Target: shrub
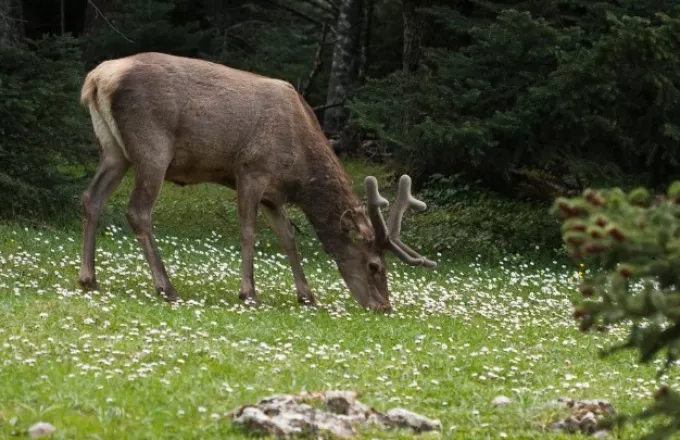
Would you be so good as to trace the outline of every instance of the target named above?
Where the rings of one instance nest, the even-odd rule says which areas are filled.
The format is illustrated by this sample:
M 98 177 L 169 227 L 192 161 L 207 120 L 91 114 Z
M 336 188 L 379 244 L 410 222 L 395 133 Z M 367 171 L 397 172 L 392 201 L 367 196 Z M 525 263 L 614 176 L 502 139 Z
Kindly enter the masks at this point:
M 15 217 L 34 218 L 66 212 L 76 199 L 73 185 L 79 181 L 76 176 L 65 170 L 85 156 L 91 135 L 87 111 L 79 105 L 79 92 L 83 77 L 79 50 L 75 39 L 68 37 L 47 37 L 21 46 L 0 46 L 0 153 L 0 217 Z
M 201 29 L 197 21 L 174 19 L 183 12 L 179 6 L 172 2 L 152 0 L 131 0 L 118 3 L 108 15 L 108 20 L 115 26 L 100 26 L 87 33 L 83 38 L 83 43 L 87 50 L 87 67 L 91 68 L 102 61 L 131 55 L 141 52 L 153 51 L 164 52 L 186 56 L 198 56 L 211 44 L 212 38 L 208 31 Z
M 616 324 L 631 325 L 628 339 L 624 344 L 610 348 L 604 355 L 623 349 L 637 349 L 640 363 L 648 363 L 665 351 L 666 363 L 660 374 L 677 362 L 680 354 L 680 181 L 670 186 L 666 195 L 653 195 L 642 187 L 627 193 L 618 188 L 598 191 L 587 189 L 581 197 L 557 199 L 552 211 L 561 218 L 563 238 L 571 257 L 588 261 L 600 269 L 584 277 L 580 286 L 583 299 L 578 300 L 574 315 L 584 332 L 594 328 L 602 330 Z M 657 392 L 655 404 L 643 413 L 636 415 L 635 419 L 665 416 L 669 423 L 656 429 L 649 438 L 667 438 L 680 429 L 680 395 L 664 387 Z
M 486 259 L 501 259 L 509 253 L 520 253 L 526 255 L 554 255 L 554 251 L 560 244 L 560 237 L 556 227 L 559 223 L 553 218 L 546 215 L 549 207 L 543 204 L 510 199 L 483 189 L 477 184 L 465 183 L 456 177 L 444 177 L 440 175 L 433 175 L 417 196 L 429 204 L 425 215 L 406 216 L 403 234 L 408 237 L 409 242 L 417 242 L 419 247 L 425 250 L 439 252 L 451 252 L 464 258 L 468 258 L 480 255 Z
M 565 16 L 554 11 L 544 17 L 524 11 L 502 10 L 489 25 L 471 25 L 457 15 L 450 17 L 442 14 L 441 24 L 464 36 L 455 40 L 462 46 L 448 47 L 442 43 L 425 49 L 423 67 L 414 75 L 397 72 L 383 78 L 369 80 L 352 103 L 352 122 L 362 130 L 378 137 L 395 160 L 418 178 L 436 173 L 448 174 L 466 173 L 470 179 L 482 179 L 486 186 L 497 189 L 516 183 L 517 170 L 526 168 L 544 171 L 562 180 L 585 182 L 586 186 L 602 183 L 602 164 L 608 164 L 607 175 L 623 183 L 622 174 L 636 174 L 645 179 L 645 185 L 665 185 L 680 172 L 678 154 L 680 100 L 680 41 L 676 37 L 680 29 L 680 9 L 670 9 L 670 3 L 664 1 L 641 12 L 631 5 L 593 10 L 570 26 L 555 17 Z

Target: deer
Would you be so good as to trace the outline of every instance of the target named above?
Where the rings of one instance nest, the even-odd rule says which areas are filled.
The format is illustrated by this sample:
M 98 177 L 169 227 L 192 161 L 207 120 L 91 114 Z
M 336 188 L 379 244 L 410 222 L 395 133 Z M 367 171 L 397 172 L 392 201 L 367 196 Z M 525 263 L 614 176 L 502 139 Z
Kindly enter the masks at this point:
M 86 75 L 81 91 L 80 103 L 88 108 L 99 151 L 99 162 L 93 178 L 81 196 L 83 214 L 82 257 L 77 283 L 85 290 L 98 289 L 95 267 L 95 237 L 99 217 L 108 198 L 132 166 L 134 181 L 125 215 L 148 264 L 157 293 L 173 304 L 180 298 L 168 276 L 152 231 L 152 212 L 164 182 L 186 185 L 212 183 L 228 187 L 236 192 L 241 262 L 239 299 L 249 303 L 259 303 L 254 280 L 254 253 L 257 213 L 262 212 L 290 264 L 299 303 L 313 306 L 318 305 L 305 276 L 295 241 L 294 230 L 286 209 L 287 204 L 298 206 L 308 220 L 326 253 L 332 257 L 353 298 L 367 310 L 389 312 L 392 308 L 387 280 L 386 251 L 392 252 L 403 262 L 412 266 L 435 267 L 436 263 L 420 255 L 400 240 L 402 216 L 409 207 L 422 212 L 427 204 L 411 196 L 411 178 L 405 174 L 399 180 L 398 195 L 386 223 L 380 210 L 390 204 L 379 194 L 377 180 L 373 175 L 365 178 L 367 202 L 364 206 L 320 125 L 312 108 L 290 83 L 204 60 L 154 52 L 147 52 L 101 62 Z

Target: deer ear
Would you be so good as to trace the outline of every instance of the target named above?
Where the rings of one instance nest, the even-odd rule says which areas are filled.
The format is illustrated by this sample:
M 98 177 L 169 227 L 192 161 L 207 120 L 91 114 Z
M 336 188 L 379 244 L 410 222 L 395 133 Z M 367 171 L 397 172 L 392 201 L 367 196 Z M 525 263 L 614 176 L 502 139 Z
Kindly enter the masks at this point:
M 341 227 L 343 232 L 347 233 L 351 233 L 352 231 L 356 231 L 357 229 L 356 223 L 354 219 L 353 212 L 350 210 L 346 210 L 342 215 L 340 219 Z
M 363 241 L 365 242 L 373 240 L 373 233 L 367 222 L 357 221 L 357 213 L 351 210 L 347 210 L 342 215 L 340 219 L 342 231 L 349 235 L 350 239 L 354 241 Z

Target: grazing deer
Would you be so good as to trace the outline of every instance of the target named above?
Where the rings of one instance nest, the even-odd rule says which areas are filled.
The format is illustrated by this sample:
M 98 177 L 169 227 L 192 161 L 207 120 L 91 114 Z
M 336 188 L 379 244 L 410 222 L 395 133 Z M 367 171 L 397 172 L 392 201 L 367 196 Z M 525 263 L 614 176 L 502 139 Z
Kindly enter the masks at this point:
M 260 205 L 288 260 L 293 272 L 299 302 L 306 304 L 317 304 L 303 272 L 290 223 L 284 205 L 289 202 L 300 207 L 315 230 L 326 252 L 333 257 L 352 295 L 366 309 L 391 311 L 386 272 L 385 251 L 390 250 L 409 265 L 432 267 L 436 265 L 403 244 L 399 238 L 402 215 L 409 206 L 423 211 L 427 206 L 410 195 L 410 178 L 402 175 L 397 201 L 386 224 L 379 209 L 388 203 L 379 194 L 375 177 L 366 178 L 368 216 L 353 189 L 349 178 L 331 148 L 312 109 L 289 83 L 230 68 L 209 62 L 157 53 L 143 53 L 132 56 L 103 62 L 86 75 L 80 102 L 88 107 L 100 148 L 100 162 L 94 178 L 82 196 L 84 217 L 82 262 L 78 283 L 85 289 L 97 288 L 94 262 L 96 226 L 103 206 L 130 166 L 134 167 L 135 177 L 126 217 L 138 240 L 149 265 L 156 289 L 172 302 L 179 298 L 168 277 L 152 232 L 152 210 L 165 180 L 183 185 L 212 182 L 236 189 L 241 243 L 241 282 L 239 299 L 257 301 L 253 273 L 256 219 Z

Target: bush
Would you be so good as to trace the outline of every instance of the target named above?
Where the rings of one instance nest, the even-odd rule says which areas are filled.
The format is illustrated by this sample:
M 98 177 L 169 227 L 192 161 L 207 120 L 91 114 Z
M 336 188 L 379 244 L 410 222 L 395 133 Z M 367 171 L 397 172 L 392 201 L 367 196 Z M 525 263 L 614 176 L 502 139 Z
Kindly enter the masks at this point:
M 549 74 L 555 70 L 566 53 L 577 49 L 581 34 L 578 29 L 558 29 L 547 24 L 543 18 L 535 19 L 527 12 L 509 10 L 502 12 L 491 26 L 470 28 L 468 32 L 471 43 L 459 49 L 432 48 L 427 50 L 425 64 L 418 75 L 406 75 L 399 72 L 382 79 L 370 80 L 352 104 L 353 122 L 362 129 L 376 134 L 390 146 L 396 161 L 406 165 L 411 173 L 429 175 L 436 173 L 448 174 L 464 171 L 483 176 L 498 176 L 523 159 L 526 154 L 537 155 L 532 151 L 531 134 L 525 121 L 535 116 L 531 107 L 519 107 L 518 103 L 531 89 L 547 82 Z
M 559 223 L 547 214 L 549 206 L 537 203 L 509 199 L 481 188 L 478 184 L 465 183 L 457 177 L 446 177 L 436 175 L 430 178 L 418 197 L 429 204 L 425 215 L 405 216 L 404 235 L 408 242 L 418 243 L 419 249 L 435 252 L 449 252 L 466 259 L 480 255 L 486 259 L 502 259 L 509 253 L 517 253 L 540 256 L 554 255 L 554 250 L 560 246 L 560 237 L 556 227 Z
M 572 258 L 589 261 L 589 265 L 598 269 L 583 278 L 580 289 L 584 299 L 578 300 L 574 315 L 584 332 L 594 328 L 603 330 L 612 325 L 631 325 L 627 342 L 608 350 L 604 355 L 623 349 L 637 349 L 641 363 L 648 363 L 665 350 L 666 362 L 660 374 L 675 364 L 680 357 L 680 182 L 675 182 L 669 188 L 667 194 L 654 196 L 647 189 L 639 188 L 627 193 L 618 188 L 598 191 L 587 189 L 582 197 L 557 199 L 552 211 L 561 218 L 563 239 Z M 680 395 L 664 387 L 656 393 L 656 403 L 635 419 L 665 416 L 669 423 L 656 429 L 648 438 L 668 438 L 675 432 L 680 431 Z
M 470 180 L 480 179 L 490 188 L 499 189 L 517 183 L 517 171 L 525 168 L 546 172 L 561 181 L 571 182 L 569 188 L 622 182 L 625 174 L 635 174 L 644 178 L 644 185 L 663 185 L 680 174 L 678 154 L 680 99 L 680 41 L 676 37 L 680 29 L 680 9 L 671 10 L 668 2 L 663 1 L 657 9 L 648 5 L 643 16 L 625 16 L 635 10 L 620 10 L 615 14 L 592 10 L 574 26 L 567 26 L 558 20 L 509 9 L 501 12 L 489 25 L 462 27 L 460 18 L 442 16 L 441 21 L 454 32 L 463 33 L 467 42 L 460 47 L 428 47 L 422 68 L 415 74 L 395 73 L 384 78 L 369 80 L 351 105 L 354 123 L 360 129 L 379 137 L 398 163 L 417 178 L 439 173 L 447 175 L 465 172 Z M 603 180 L 602 164 L 610 164 Z
M 83 36 L 83 43 L 88 52 L 87 67 L 91 68 L 103 61 L 149 51 L 165 52 L 183 56 L 199 57 L 203 51 L 210 47 L 212 36 L 208 31 L 201 29 L 198 21 L 178 20 L 174 16 L 183 14 L 181 10 L 174 2 L 151 0 L 131 0 L 118 3 L 108 16 L 112 26 L 100 26 Z
M 66 171 L 68 167 L 80 161 L 87 153 L 92 138 L 87 111 L 79 105 L 79 93 L 83 77 L 79 50 L 75 39 L 68 37 L 48 37 L 16 47 L 0 46 L 0 156 L 0 217 L 14 217 L 35 218 L 67 212 L 77 198 L 73 185 L 79 182 L 73 174 Z

